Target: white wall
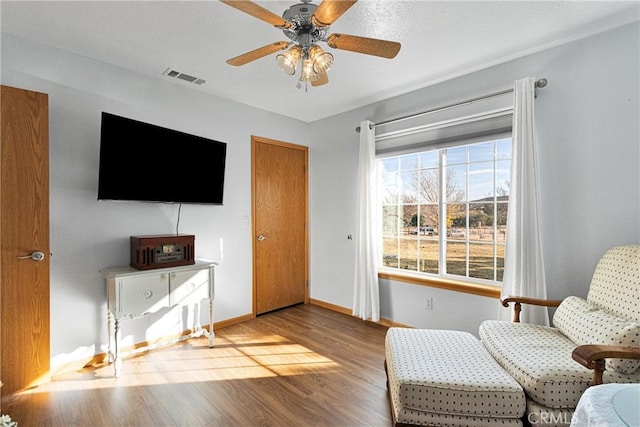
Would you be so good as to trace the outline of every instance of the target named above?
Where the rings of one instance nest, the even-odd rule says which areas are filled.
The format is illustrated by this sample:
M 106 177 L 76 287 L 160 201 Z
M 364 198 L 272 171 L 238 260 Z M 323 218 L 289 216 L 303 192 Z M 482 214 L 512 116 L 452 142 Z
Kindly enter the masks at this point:
M 129 235 L 168 234 L 175 233 L 178 205 L 150 203 L 97 201 L 100 119 L 102 110 L 225 142 L 228 146 L 224 206 L 182 205 L 180 233 L 196 234 L 196 257 L 221 262 L 216 271 L 216 321 L 250 314 L 252 310 L 251 229 L 243 225 L 243 216 L 251 217 L 250 194 L 251 134 L 308 146 L 306 123 L 202 94 L 183 85 L 147 77 L 92 60 L 2 35 L 2 84 L 49 93 L 50 157 L 51 272 L 51 350 L 53 366 L 103 352 L 107 341 L 105 283 L 98 270 L 106 267 L 129 264 Z M 149 325 L 165 315 L 170 316 L 176 313 L 163 312 L 149 318 L 123 322 L 123 345 L 145 341 Z
M 507 88 L 514 80 L 528 75 L 549 78 L 549 86 L 541 91 L 536 106 L 542 178 L 543 224 L 546 268 L 551 297 L 560 298 L 570 294 L 585 295 L 596 260 L 611 245 L 640 242 L 640 137 L 638 127 L 639 27 L 637 23 L 336 116 L 309 124 L 199 93 L 184 86 L 132 73 L 115 67 L 6 36 L 2 37 L 2 83 L 48 93 L 50 106 L 51 209 L 51 348 L 53 365 L 103 352 L 107 341 L 105 289 L 99 268 L 128 264 L 128 236 L 142 234 L 171 233 L 175 230 L 177 205 L 96 201 L 100 111 L 104 110 L 229 143 L 224 207 L 184 205 L 179 231 L 196 234 L 196 256 L 222 262 L 217 270 L 216 321 L 251 313 L 251 232 L 243 226 L 242 217 L 250 215 L 250 134 L 310 146 L 310 297 L 344 307 L 352 306 L 354 242 L 346 237 L 355 234 L 357 147 L 356 127 L 362 119 L 381 121 Z M 476 332 L 480 321 L 496 316 L 498 303 L 488 298 L 381 280 L 382 317 L 418 327 L 451 328 Z M 123 332 L 127 344 L 144 340 L 148 319 L 131 322 Z M 425 296 L 434 297 L 434 311 L 423 310 Z
M 311 162 L 312 217 L 311 222 L 311 294 L 314 298 L 350 308 L 352 300 L 353 284 L 354 243 L 345 237 L 356 232 L 356 180 L 358 135 L 355 131 L 361 120 L 382 121 L 434 108 L 511 87 L 514 80 L 527 76 L 544 77 L 549 81 L 547 88 L 540 90 L 536 105 L 536 123 L 541 177 L 543 240 L 549 297 L 560 299 L 568 295 L 586 296 L 589 282 L 597 261 L 605 250 L 614 245 L 640 242 L 640 215 L 639 54 L 639 24 L 635 23 L 506 63 L 323 120 L 311 124 L 314 134 L 323 136 L 314 146 Z M 493 299 L 386 280 L 381 280 L 381 317 L 417 327 L 462 329 L 474 333 L 482 320 L 495 317 L 500 305 Z M 424 297 L 433 297 L 433 311 L 424 310 Z

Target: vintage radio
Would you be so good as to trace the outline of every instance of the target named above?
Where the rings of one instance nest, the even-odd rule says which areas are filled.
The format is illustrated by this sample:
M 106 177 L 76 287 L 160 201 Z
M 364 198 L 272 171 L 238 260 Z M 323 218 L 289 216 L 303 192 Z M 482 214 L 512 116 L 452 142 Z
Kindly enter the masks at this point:
M 175 234 L 177 235 L 164 235 L 130 236 L 130 266 L 135 269 L 142 270 L 195 264 L 195 235 Z

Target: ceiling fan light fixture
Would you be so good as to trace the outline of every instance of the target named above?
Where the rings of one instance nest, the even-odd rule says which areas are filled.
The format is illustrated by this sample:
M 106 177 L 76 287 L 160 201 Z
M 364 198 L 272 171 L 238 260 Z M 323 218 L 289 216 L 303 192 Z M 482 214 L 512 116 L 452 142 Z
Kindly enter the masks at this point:
M 333 49 L 349 51 L 391 59 L 397 55 L 401 46 L 398 42 L 337 33 L 330 34 L 330 26 L 359 0 L 320 0 L 318 5 L 311 2 L 315 0 L 302 0 L 286 9 L 281 17 L 260 6 L 252 0 L 221 0 L 219 1 L 278 28 L 290 41 L 281 41 L 264 46 L 227 60 L 228 65 L 240 66 L 274 53 L 288 49 L 287 51 L 276 56 L 278 67 L 288 75 L 299 75 L 296 87 L 301 88 L 303 83 L 311 82 L 313 87 L 328 84 L 328 73 L 334 62 L 334 56 L 320 48 L 317 43 L 323 42 Z
M 334 62 L 334 58 L 332 54 L 323 50 L 319 45 L 313 45 L 309 50 L 309 57 L 312 62 L 313 66 L 313 71 L 317 74 L 322 74 L 327 72 L 332 66 Z
M 313 62 L 311 59 L 304 59 L 303 62 L 299 80 L 302 82 L 313 82 L 319 78 L 319 74 L 314 71 Z
M 283 72 L 289 75 L 294 75 L 299 61 L 302 56 L 303 52 L 300 46 L 294 45 L 293 47 L 283 54 L 276 55 L 276 60 L 278 65 Z

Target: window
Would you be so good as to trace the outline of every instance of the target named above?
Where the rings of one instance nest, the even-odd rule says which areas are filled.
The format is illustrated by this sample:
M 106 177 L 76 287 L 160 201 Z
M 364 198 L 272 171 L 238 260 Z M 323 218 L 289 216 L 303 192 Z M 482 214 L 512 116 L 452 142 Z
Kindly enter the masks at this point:
M 381 267 L 449 278 L 500 285 L 503 275 L 511 154 L 511 139 L 507 137 L 470 144 L 390 156 L 378 159 L 379 200 L 382 213 L 382 252 Z

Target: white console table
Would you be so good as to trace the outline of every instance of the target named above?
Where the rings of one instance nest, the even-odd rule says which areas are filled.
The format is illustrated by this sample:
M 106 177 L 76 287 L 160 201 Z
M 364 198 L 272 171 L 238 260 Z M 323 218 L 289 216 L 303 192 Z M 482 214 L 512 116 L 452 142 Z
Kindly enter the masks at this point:
M 216 264 L 211 262 L 198 261 L 193 265 L 146 270 L 137 270 L 128 266 L 102 269 L 100 273 L 106 278 L 109 342 L 109 348 L 108 353 L 110 361 L 114 363 L 114 372 L 116 377 L 120 375 L 122 364 L 120 356 L 120 341 L 121 337 L 120 320 L 124 318 L 132 319 L 141 317 L 167 307 L 182 306 L 198 303 L 204 299 L 209 299 L 209 332 L 198 325 L 190 336 L 208 335 L 210 348 L 214 346 L 213 313 L 214 289 L 214 268 Z

